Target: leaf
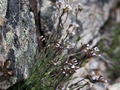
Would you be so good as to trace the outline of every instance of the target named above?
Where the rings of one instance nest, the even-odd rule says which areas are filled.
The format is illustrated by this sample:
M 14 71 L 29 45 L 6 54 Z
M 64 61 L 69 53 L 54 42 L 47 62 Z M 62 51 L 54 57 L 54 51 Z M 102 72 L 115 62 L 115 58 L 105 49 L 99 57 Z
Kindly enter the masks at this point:
M 78 36 L 77 40 L 76 41 L 76 42 L 80 41 L 83 37 L 84 36 Z

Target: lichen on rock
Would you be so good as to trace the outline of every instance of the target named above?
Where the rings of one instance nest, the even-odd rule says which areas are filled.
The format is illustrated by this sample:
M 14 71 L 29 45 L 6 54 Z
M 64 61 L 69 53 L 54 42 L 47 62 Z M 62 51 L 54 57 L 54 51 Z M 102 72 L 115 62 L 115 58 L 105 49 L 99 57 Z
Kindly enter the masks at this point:
M 25 2 L 29 2 L 29 0 L 22 1 L 20 0 L 14 0 L 14 2 L 9 0 L 1 0 L 0 3 L 0 14 L 4 20 L 3 28 L 1 25 L 1 38 L 0 55 L 0 73 L 1 71 L 0 80 L 0 89 L 6 89 L 17 82 L 28 78 L 30 71 L 30 70 L 34 63 L 37 45 L 36 34 L 36 28 L 34 22 L 31 20 L 32 18 L 30 14 L 29 5 Z

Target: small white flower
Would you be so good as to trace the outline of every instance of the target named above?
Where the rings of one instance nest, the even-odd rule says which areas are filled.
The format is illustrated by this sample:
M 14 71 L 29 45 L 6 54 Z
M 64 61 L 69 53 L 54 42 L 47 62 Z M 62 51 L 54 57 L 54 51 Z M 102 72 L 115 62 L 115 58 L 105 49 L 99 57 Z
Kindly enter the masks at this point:
M 82 4 L 80 3 L 77 4 L 80 6 L 82 6 Z
M 55 67 L 57 64 L 58 63 L 54 63 Z
M 68 67 L 67 69 L 69 70 L 71 68 Z
M 72 35 L 75 35 L 75 31 L 74 32 L 73 30 Z
M 87 50 L 84 50 L 84 52 L 87 52 Z
M 101 57 L 101 54 L 97 55 L 100 57 Z
M 95 75 L 95 74 L 94 70 L 91 74 L 94 75 Z
M 45 41 L 45 38 L 44 38 L 40 41 Z
M 89 50 L 90 49 L 90 45 L 89 44 L 85 45 L 88 47 L 85 49 Z
M 75 22 L 74 22 L 71 24 L 75 27 L 79 27 L 79 25 Z
M 96 56 L 96 53 L 93 53 L 92 56 Z
M 91 53 L 94 53 L 94 51 L 91 51 Z
M 78 8 L 81 12 L 83 9 L 82 7 L 83 7 L 81 3 L 78 3 Z
M 60 47 L 60 44 L 57 43 L 55 47 Z
M 43 38 L 43 36 L 40 36 L 40 38 Z
M 79 73 L 81 71 L 78 69 L 74 71 L 77 73 Z
M 73 64 L 69 63 L 67 64 L 71 65 Z
M 63 86 L 61 90 L 65 90 L 65 88 Z
M 92 77 L 93 80 L 96 80 L 96 77 Z
M 73 66 L 72 64 L 71 68 L 75 68 L 74 64 Z
M 68 76 L 68 74 L 65 75 Z
M 49 45 L 46 47 L 50 47 L 50 43 Z
M 64 74 L 65 74 L 65 71 L 61 72 Z
M 73 64 L 76 65 L 78 65 L 78 63 Z
M 94 80 L 98 80 L 99 76 L 93 76 L 92 79 Z
M 69 61 L 64 62 L 67 64 L 68 62 Z
M 105 80 L 105 84 L 106 83 L 109 81 Z
M 79 66 L 76 66 L 76 69 L 79 69 Z
M 87 44 L 87 48 L 88 47 L 91 45 Z
M 77 63 L 77 60 L 74 60 L 75 63 Z
M 89 47 L 85 48 L 88 50 L 91 48 Z
M 66 67 L 64 67 L 64 70 L 66 70 Z
M 90 84 L 91 89 L 94 85 L 93 83 L 90 83 Z
M 71 6 L 67 4 L 66 6 L 71 12 L 72 8 Z
M 95 46 L 94 50 L 96 51 L 100 51 L 97 46 L 96 48 Z

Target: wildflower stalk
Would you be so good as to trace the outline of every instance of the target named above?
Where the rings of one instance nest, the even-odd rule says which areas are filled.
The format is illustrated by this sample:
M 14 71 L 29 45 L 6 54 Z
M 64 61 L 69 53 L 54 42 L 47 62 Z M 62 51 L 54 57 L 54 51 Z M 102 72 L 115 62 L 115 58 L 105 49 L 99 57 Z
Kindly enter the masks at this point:
M 60 0 L 56 3 L 57 5 L 56 10 L 57 11 L 55 12 L 60 14 L 56 19 L 55 16 L 54 15 L 54 20 L 57 19 L 58 20 L 58 24 L 57 25 L 56 30 L 53 31 L 53 34 L 50 33 L 48 37 L 44 39 L 44 37 L 40 38 L 40 40 L 44 40 L 46 43 L 45 47 L 41 51 L 39 57 L 36 61 L 31 71 L 30 76 L 25 83 L 26 84 L 22 86 L 21 89 L 27 86 L 31 87 L 30 88 L 30 90 L 47 90 L 51 88 L 51 90 L 55 90 L 55 89 L 59 90 L 63 90 L 62 87 L 58 87 L 61 85 L 65 85 L 64 84 L 75 71 L 80 68 L 82 64 L 90 54 L 91 57 L 95 51 L 94 49 L 86 49 L 88 48 L 87 45 L 83 44 L 84 49 L 80 49 L 80 51 L 76 52 L 75 51 L 75 50 L 77 43 L 81 38 L 82 37 L 78 37 L 74 46 L 72 44 L 72 47 L 67 47 L 69 43 L 70 46 L 71 44 L 68 39 L 71 34 L 80 26 L 76 23 L 77 21 L 78 12 L 81 12 L 82 9 L 79 4 L 77 8 L 75 14 L 76 12 L 76 22 L 71 23 L 67 28 L 66 31 L 66 35 L 62 38 L 60 33 L 61 33 L 62 30 L 65 29 L 64 25 L 66 22 L 69 15 L 69 11 L 73 9 L 68 5 L 70 1 L 64 0 L 63 1 L 67 3 L 64 4 L 66 4 L 64 8 L 61 7 L 61 2 L 62 0 Z M 76 57 L 81 55 L 84 51 L 85 50 L 87 50 L 88 51 L 85 59 L 84 59 L 80 62 L 77 61 Z M 65 53 L 63 56 L 63 52 L 65 49 L 68 50 L 68 53 Z M 65 15 L 66 13 L 66 16 L 64 20 L 62 20 L 63 15 Z M 95 48 L 96 50 L 98 49 L 96 48 Z M 62 12 L 61 14 L 59 13 Z M 71 32 L 70 30 L 71 28 Z M 27 90 L 29 90 L 28 88 Z

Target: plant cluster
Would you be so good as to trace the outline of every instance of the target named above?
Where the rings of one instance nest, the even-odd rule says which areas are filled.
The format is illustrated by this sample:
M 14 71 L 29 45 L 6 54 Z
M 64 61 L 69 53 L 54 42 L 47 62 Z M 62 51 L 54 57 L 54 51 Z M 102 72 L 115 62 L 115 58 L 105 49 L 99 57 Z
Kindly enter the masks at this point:
M 75 50 L 77 42 L 81 40 L 82 37 L 80 36 L 76 39 L 76 43 L 72 43 L 69 39 L 69 36 L 74 34 L 75 30 L 79 27 L 79 24 L 77 24 L 77 17 L 79 13 L 84 9 L 82 7 L 79 3 L 73 14 L 75 15 L 76 19 L 76 21 L 72 22 L 66 27 L 65 28 L 65 24 L 69 15 L 70 12 L 71 14 L 72 8 L 69 3 L 69 0 L 58 0 L 56 3 L 56 10 L 53 14 L 52 18 L 54 22 L 53 26 L 54 25 L 56 25 L 55 30 L 51 30 L 53 31 L 48 34 L 48 37 L 45 38 L 42 36 L 39 37 L 40 40 L 45 42 L 46 43 L 44 48 L 41 50 L 40 55 L 36 62 L 35 62 L 34 66 L 31 71 L 31 73 L 29 77 L 25 82 L 24 85 L 18 90 L 24 90 L 22 89 L 31 90 L 65 90 L 66 88 L 64 85 L 66 81 L 70 78 L 72 74 L 79 71 L 79 68 L 81 68 L 83 63 L 84 62 L 88 59 L 86 58 L 99 56 L 99 50 L 97 47 L 93 48 L 90 48 L 89 44 L 82 44 L 81 42 L 81 48 L 76 52 Z M 101 76 L 95 76 L 89 75 L 89 77 L 85 77 L 85 79 L 89 79 L 89 81 L 102 82 L 106 82 L 103 80 L 105 79 L 101 80 Z M 84 54 L 84 58 L 81 59 L 83 60 L 78 60 L 78 58 L 83 52 Z M 61 30 L 65 30 L 66 31 L 66 35 L 63 37 L 60 32 L 63 31 Z M 89 85 L 90 85 L 89 82 L 87 82 L 82 86 Z M 63 20 L 63 16 L 67 18 L 65 18 Z M 77 83 L 73 85 L 76 86 L 77 84 Z M 84 79 L 82 80 L 78 82 L 80 82 L 84 80 Z M 79 89 L 82 88 L 81 86 Z M 65 52 L 66 50 L 67 52 L 67 53 Z

